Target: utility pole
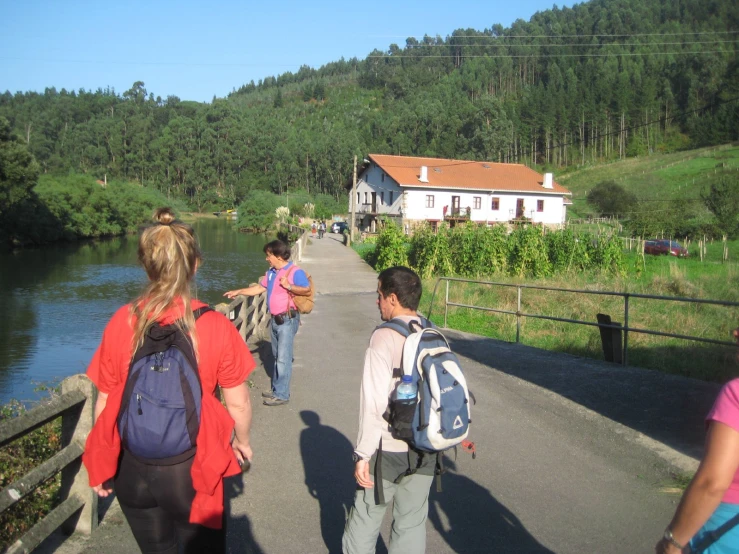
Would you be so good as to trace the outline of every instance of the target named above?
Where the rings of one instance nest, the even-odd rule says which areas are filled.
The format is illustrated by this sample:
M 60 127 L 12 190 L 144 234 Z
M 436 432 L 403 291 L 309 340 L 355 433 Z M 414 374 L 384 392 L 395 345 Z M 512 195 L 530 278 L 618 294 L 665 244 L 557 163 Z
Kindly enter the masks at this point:
M 350 244 L 353 237 L 355 226 L 356 200 L 357 174 L 357 157 L 355 154 L 354 158 L 353 169 L 353 177 L 351 199 L 350 203 L 351 207 L 351 218 L 350 222 L 349 243 Z

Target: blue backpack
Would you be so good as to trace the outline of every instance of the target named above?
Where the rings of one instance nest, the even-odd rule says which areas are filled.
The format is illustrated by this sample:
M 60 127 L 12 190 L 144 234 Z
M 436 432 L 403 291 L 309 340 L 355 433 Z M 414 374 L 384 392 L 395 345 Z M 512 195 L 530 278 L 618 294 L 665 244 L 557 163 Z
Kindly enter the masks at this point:
M 414 321 L 408 324 L 397 318 L 383 324 L 378 328 L 390 328 L 406 337 L 403 351 L 401 375 L 410 375 L 418 390 L 417 401 L 391 399 L 387 416 L 394 437 L 406 441 L 416 450 L 428 453 L 438 453 L 454 447 L 465 440 L 469 432 L 470 416 L 470 396 L 465 378 L 456 356 L 451 350 L 445 336 L 428 320 L 420 317 L 421 325 Z
M 122 398 L 118 419 L 118 427 L 123 447 L 137 458 L 142 458 L 153 463 L 175 463 L 193 456 L 200 423 L 201 402 L 203 393 L 196 360 L 190 340 L 176 324 L 162 326 L 155 322 L 146 331 L 143 343 L 136 351 L 132 358 Z M 196 319 L 212 309 L 203 307 L 193 311 Z

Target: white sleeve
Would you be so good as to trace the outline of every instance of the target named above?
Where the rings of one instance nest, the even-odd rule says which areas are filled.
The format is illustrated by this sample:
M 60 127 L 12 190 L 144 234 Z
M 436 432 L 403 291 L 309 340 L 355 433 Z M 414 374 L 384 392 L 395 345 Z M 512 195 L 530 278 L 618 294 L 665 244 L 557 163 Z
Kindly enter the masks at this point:
M 360 393 L 359 431 L 355 450 L 362 458 L 367 459 L 378 449 L 383 427 L 388 425 L 382 417 L 388 406 L 393 371 L 392 366 L 392 358 L 393 346 L 388 334 L 394 331 L 384 329 L 374 332 L 371 338 L 370 344 L 365 354 L 364 365 Z

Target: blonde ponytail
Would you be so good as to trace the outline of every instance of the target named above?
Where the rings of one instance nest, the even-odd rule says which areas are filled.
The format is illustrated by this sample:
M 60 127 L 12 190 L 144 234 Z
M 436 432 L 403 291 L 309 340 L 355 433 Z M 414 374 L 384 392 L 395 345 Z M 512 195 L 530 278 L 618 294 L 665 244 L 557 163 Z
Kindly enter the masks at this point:
M 192 342 L 196 358 L 198 354 L 194 315 L 191 306 L 191 297 L 190 284 L 195 275 L 201 256 L 193 228 L 177 220 L 171 208 L 165 207 L 156 210 L 153 216 L 154 224 L 144 229 L 139 239 L 138 258 L 149 279 L 149 283 L 144 290 L 132 304 L 131 313 L 138 318 L 134 327 L 133 350 L 142 344 L 147 329 L 169 309 L 181 302 L 183 303 L 183 316 L 177 323 Z

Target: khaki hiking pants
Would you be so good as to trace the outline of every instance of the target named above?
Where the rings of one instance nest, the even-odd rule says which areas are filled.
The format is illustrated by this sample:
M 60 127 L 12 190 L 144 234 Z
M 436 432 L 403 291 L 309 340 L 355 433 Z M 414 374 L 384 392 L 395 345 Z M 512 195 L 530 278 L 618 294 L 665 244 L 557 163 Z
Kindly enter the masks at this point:
M 393 520 L 388 550 L 389 554 L 424 554 L 426 544 L 426 522 L 428 514 L 428 498 L 433 476 L 415 474 L 403 478 L 398 484 L 382 479 L 386 505 L 376 505 L 374 489 L 361 489 L 356 492 L 354 504 L 349 514 L 342 541 L 343 554 L 374 554 L 380 529 L 388 504 L 393 500 Z

